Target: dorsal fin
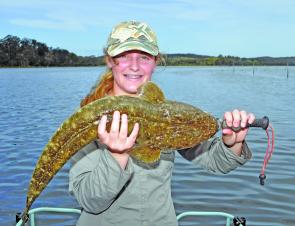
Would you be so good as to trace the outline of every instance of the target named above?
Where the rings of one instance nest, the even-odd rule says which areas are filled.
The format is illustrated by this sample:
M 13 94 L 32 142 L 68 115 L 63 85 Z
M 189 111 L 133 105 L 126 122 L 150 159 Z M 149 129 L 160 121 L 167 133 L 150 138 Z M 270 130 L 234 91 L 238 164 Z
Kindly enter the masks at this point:
M 152 103 L 161 103 L 165 101 L 165 97 L 161 89 L 154 83 L 150 81 L 139 87 L 138 93 L 138 97 L 143 99 Z

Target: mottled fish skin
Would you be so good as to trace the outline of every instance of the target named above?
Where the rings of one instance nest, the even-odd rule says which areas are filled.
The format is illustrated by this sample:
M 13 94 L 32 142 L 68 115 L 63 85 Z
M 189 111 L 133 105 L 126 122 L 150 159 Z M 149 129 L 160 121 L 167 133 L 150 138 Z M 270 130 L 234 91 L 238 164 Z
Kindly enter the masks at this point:
M 26 207 L 21 219 L 25 220 L 29 209 L 34 201 L 40 194 L 54 176 L 71 157 L 84 146 L 97 139 L 97 123 L 103 115 L 107 115 L 108 119 L 107 128 L 109 129 L 114 111 L 118 111 L 122 114 L 124 113 L 128 115 L 128 122 L 129 134 L 135 123 L 139 122 L 140 128 L 136 143 L 130 152 L 131 156 L 138 161 L 146 163 L 155 163 L 160 157 L 160 151 L 167 150 L 173 150 L 189 148 L 211 137 L 217 132 L 218 128 L 216 119 L 209 114 L 197 108 L 190 105 L 178 102 L 165 100 L 162 92 L 153 82 L 149 82 L 140 89 L 139 97 L 122 96 L 106 97 L 95 101 L 83 107 L 76 112 L 59 127 L 44 149 L 38 161 L 31 179 L 27 195 Z

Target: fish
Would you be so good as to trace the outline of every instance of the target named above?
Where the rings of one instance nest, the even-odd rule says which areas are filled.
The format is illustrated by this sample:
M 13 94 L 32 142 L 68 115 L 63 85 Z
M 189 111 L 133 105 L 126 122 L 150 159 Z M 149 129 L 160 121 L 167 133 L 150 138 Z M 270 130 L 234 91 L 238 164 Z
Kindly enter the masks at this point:
M 122 114 L 127 114 L 128 118 L 128 132 L 129 134 L 136 123 L 139 123 L 140 129 L 135 144 L 130 150 L 130 156 L 135 160 L 147 164 L 152 164 L 158 162 L 162 151 L 177 150 L 190 148 L 206 140 L 215 135 L 218 130 L 218 122 L 212 115 L 200 109 L 189 104 L 170 100 L 166 100 L 162 90 L 154 83 L 150 81 L 140 87 L 136 97 L 128 96 L 108 96 L 97 100 L 79 109 L 63 122 L 53 135 L 45 147 L 34 169 L 27 193 L 26 205 L 21 218 L 25 223 L 28 219 L 28 212 L 33 203 L 36 199 L 66 162 L 76 153 L 82 148 L 94 140 L 98 139 L 97 130 L 97 126 L 99 121 L 103 115 L 107 115 L 108 119 L 107 126 L 108 130 L 111 125 L 112 117 L 114 112 L 118 111 Z

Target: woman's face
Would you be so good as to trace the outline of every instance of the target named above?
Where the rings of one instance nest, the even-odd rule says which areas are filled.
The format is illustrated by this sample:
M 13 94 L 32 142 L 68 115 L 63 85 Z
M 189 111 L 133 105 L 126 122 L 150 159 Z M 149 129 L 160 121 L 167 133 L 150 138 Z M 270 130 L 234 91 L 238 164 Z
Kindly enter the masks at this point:
M 153 72 L 156 66 L 156 57 L 141 51 L 133 50 L 131 51 L 124 52 L 114 57 L 107 60 L 108 67 L 112 70 L 114 78 L 114 86 L 113 93 L 115 96 L 120 95 L 135 95 L 139 87 L 143 84 L 150 80 Z

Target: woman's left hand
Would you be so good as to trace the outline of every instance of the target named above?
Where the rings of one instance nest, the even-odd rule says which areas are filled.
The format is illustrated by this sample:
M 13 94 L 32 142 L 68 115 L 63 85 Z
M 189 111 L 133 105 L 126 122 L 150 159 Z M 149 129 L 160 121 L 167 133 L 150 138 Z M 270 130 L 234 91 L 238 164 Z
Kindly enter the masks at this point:
M 248 128 L 246 128 L 247 123 L 250 124 L 255 120 L 255 117 L 253 113 L 248 113 L 245 111 L 240 111 L 236 109 L 231 112 L 225 112 L 224 115 L 224 119 L 226 123 L 229 128 L 226 128 L 222 130 L 222 137 L 223 141 L 226 146 L 231 147 L 237 146 L 242 147 L 242 144 L 245 139 L 246 136 L 248 131 Z M 236 132 L 231 129 L 231 127 L 239 127 L 239 125 L 242 129 Z

